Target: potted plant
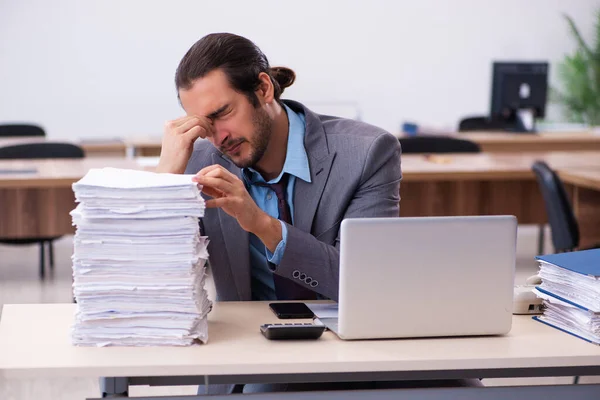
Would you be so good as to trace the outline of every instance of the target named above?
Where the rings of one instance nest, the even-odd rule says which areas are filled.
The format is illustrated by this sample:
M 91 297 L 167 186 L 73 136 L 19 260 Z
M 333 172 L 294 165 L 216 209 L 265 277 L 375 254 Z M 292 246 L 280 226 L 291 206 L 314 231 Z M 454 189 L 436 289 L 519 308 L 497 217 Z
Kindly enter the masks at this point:
M 577 46 L 575 53 L 565 56 L 563 61 L 558 64 L 558 71 L 560 82 L 562 86 L 561 90 L 553 89 L 554 100 L 561 105 L 565 116 L 570 122 L 583 123 L 595 127 L 600 127 L 600 9 L 596 14 L 594 43 L 589 44 L 583 38 L 573 19 L 569 15 L 564 15 Z

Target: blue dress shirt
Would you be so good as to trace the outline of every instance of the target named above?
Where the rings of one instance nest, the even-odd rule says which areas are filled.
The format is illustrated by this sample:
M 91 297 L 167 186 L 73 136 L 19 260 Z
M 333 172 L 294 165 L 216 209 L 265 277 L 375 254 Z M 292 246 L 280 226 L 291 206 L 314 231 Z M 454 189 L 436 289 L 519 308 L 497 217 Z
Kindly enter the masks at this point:
M 311 182 L 308 158 L 304 147 L 305 127 L 305 119 L 303 114 L 294 112 L 288 106 L 284 105 L 289 120 L 287 151 L 283 168 L 279 176 L 267 182 L 263 178 L 260 173 L 251 168 L 244 168 L 242 172 L 245 184 L 252 198 L 261 209 L 272 217 L 279 218 L 278 203 L 277 196 L 273 190 L 260 184 L 269 183 L 278 183 L 285 172 L 290 175 L 286 190 L 286 196 L 293 222 L 294 209 L 293 197 L 296 178 L 301 179 L 309 183 Z M 249 234 L 252 295 L 253 300 L 276 300 L 273 276 L 269 263 L 279 265 L 285 251 L 287 236 L 287 226 L 280 220 L 282 227 L 282 239 L 272 254 L 255 234 Z

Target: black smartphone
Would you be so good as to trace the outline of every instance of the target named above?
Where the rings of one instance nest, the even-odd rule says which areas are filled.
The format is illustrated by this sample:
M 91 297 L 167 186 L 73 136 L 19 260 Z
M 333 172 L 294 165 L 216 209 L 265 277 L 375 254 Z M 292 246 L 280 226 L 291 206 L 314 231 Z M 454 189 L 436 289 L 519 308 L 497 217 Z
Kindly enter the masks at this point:
M 313 312 L 303 303 L 281 302 L 279 303 L 270 303 L 269 306 L 279 319 L 304 319 L 313 318 L 314 316 Z

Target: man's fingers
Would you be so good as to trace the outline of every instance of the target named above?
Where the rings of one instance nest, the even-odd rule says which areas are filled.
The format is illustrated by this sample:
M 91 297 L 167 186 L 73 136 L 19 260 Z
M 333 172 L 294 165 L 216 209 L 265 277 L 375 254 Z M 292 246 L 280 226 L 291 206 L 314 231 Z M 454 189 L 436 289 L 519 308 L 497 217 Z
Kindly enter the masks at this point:
M 210 171 L 215 170 L 213 169 L 223 168 L 221 165 L 217 164 L 213 164 L 206 167 L 205 167 L 198 172 L 196 176 L 201 176 L 205 175 Z
M 223 179 L 224 180 L 232 184 L 236 183 L 240 179 L 238 177 L 222 167 L 218 168 L 216 168 L 210 171 L 209 171 L 205 174 L 203 176 Z
M 204 168 L 197 173 L 196 177 L 204 176 L 211 177 L 220 178 L 225 180 L 233 184 L 237 183 L 240 179 L 238 177 L 220 165 L 216 164 Z
M 167 128 L 174 129 L 191 120 L 198 119 L 198 117 L 191 115 L 193 116 L 186 116 L 188 115 L 172 120 L 168 121 L 165 124 Z
M 194 117 L 185 121 L 180 125 L 176 127 L 173 131 L 179 134 L 183 134 L 185 133 L 194 127 L 200 125 L 200 122 L 198 118 Z
M 197 176 L 192 180 L 197 182 L 205 187 L 216 189 L 226 194 L 232 193 L 233 188 L 234 188 L 232 184 L 224 179 L 212 177 L 202 176 Z M 204 192 L 204 187 L 203 190 Z
M 192 128 L 183 134 L 183 136 L 188 138 L 188 139 L 193 141 L 199 138 L 199 137 L 203 138 L 210 137 L 213 135 L 214 130 L 211 128 L 212 129 L 207 129 L 207 128 L 201 125 L 197 125 Z
M 194 126 L 186 132 L 182 134 L 181 133 L 181 137 L 184 137 L 192 142 L 201 137 L 201 138 L 205 138 L 207 136 L 205 131 L 201 126 L 195 125 L 197 126 Z

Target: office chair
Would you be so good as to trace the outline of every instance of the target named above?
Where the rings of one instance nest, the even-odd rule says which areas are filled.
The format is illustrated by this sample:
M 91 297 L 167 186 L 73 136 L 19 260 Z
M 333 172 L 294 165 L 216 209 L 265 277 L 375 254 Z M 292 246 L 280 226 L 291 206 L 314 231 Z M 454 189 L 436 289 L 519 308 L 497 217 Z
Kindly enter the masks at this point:
M 486 116 L 478 116 L 474 117 L 466 117 L 459 121 L 458 130 L 459 132 L 480 131 L 496 131 L 517 132 L 521 132 L 524 128 L 521 121 L 515 118 L 507 118 L 506 120 L 492 119 Z
M 44 129 L 39 126 L 30 124 L 5 124 L 0 126 L 0 137 L 22 137 L 33 136 L 42 137 L 46 136 Z
M 480 146 L 476 143 L 468 140 L 442 136 L 416 136 L 412 137 L 404 137 L 399 139 L 402 149 L 402 154 L 433 153 L 477 153 L 481 152 Z
M 579 229 L 577 221 L 563 184 L 557 174 L 543 161 L 537 161 L 533 164 L 532 169 L 536 176 L 537 181 L 544 200 L 546 210 L 551 231 L 551 235 L 554 248 L 556 253 L 572 251 L 579 247 Z
M 82 148 L 73 144 L 65 143 L 34 143 L 30 144 L 22 144 L 4 147 L 0 147 L 0 159 L 37 159 L 60 158 L 83 158 L 85 154 Z M 44 280 L 45 270 L 45 247 L 48 246 L 48 255 L 50 266 L 50 270 L 54 270 L 54 256 L 53 241 L 60 237 L 34 237 L 31 238 L 0 239 L 0 243 L 18 245 L 26 245 L 35 243 L 39 243 L 40 247 L 40 278 Z

